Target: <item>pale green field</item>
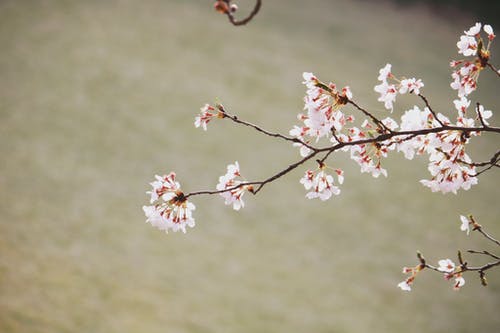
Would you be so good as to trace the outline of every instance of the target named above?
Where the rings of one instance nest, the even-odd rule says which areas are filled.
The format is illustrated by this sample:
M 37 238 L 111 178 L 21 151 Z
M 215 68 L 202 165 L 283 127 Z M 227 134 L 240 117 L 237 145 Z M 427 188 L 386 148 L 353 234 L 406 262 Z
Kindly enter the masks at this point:
M 457 249 L 484 248 L 482 238 L 460 232 L 458 214 L 474 213 L 481 223 L 499 236 L 498 173 L 485 174 L 473 190 L 455 195 L 432 194 L 417 181 L 427 176 L 425 159 L 409 162 L 399 155 L 388 160 L 389 179 L 372 179 L 344 155 L 335 155 L 330 164 L 346 169 L 342 195 L 324 203 L 304 199 L 304 189 L 298 182 L 305 167 L 264 189 L 257 197 L 246 197 L 247 207 L 239 213 L 224 205 L 220 196 L 195 198 L 197 227 L 185 234 L 165 234 L 145 224 L 141 206 L 147 203 L 146 190 L 154 175 L 176 170 L 185 191 L 213 188 L 228 163 L 239 160 L 243 174 L 250 179 L 263 178 L 298 158 L 296 149 L 224 122 L 214 123 L 206 133 L 193 127 L 194 116 L 203 104 L 218 99 L 240 117 L 277 131 L 288 132 L 302 108 L 302 71 L 313 71 L 322 79 L 350 85 L 359 104 L 383 112 L 373 90 L 379 68 L 390 61 L 396 74 L 422 77 L 425 91 L 435 108 L 445 113 L 452 110 L 448 61 L 455 56 L 457 36 L 475 20 L 442 13 L 438 17 L 423 8 L 398 9 L 384 2 L 332 1 L 265 1 L 261 14 L 247 27 L 235 28 L 211 9 L 211 1 L 0 1 L 0 219 L 0 332 L 465 332 L 496 332 L 500 326 L 500 272 L 489 274 L 490 287 L 481 287 L 476 276 L 468 275 L 466 286 L 458 293 L 436 273 L 421 273 L 412 293 L 402 293 L 396 286 L 404 277 L 400 267 L 416 263 L 415 250 L 420 249 L 433 264 L 443 257 L 454 257 Z M 498 83 L 491 74 L 483 74 L 480 81 L 482 92 L 474 95 L 493 110 L 498 99 Z M 483 137 L 471 152 L 479 161 L 495 148 L 495 138 Z M 410 97 L 402 103 L 415 103 Z

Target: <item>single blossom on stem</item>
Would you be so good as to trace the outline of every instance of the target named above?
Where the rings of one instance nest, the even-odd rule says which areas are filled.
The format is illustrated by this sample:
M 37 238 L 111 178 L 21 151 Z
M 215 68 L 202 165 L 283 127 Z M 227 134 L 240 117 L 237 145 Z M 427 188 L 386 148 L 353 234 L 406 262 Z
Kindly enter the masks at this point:
M 484 32 L 486 32 L 488 36 L 488 40 L 491 41 L 493 40 L 496 36 L 493 31 L 493 27 L 492 29 L 491 25 L 484 25 Z
M 461 224 L 460 228 L 461 230 L 466 232 L 468 236 L 470 233 L 470 225 L 472 224 L 468 218 L 462 215 L 460 215 Z
M 457 273 L 455 276 L 455 280 L 454 287 L 453 285 L 454 290 L 458 291 L 465 283 L 465 279 L 463 277 L 461 273 Z
M 224 114 L 221 110 L 217 110 L 212 106 L 208 104 L 205 104 L 200 110 L 200 115 L 196 116 L 194 124 L 196 128 L 200 127 L 201 126 L 206 132 L 207 128 L 207 124 L 214 118 L 223 118 Z
M 455 265 L 453 261 L 449 259 L 443 259 L 438 261 L 438 266 L 439 264 L 438 270 L 442 272 L 450 273 L 454 271 L 455 269 Z

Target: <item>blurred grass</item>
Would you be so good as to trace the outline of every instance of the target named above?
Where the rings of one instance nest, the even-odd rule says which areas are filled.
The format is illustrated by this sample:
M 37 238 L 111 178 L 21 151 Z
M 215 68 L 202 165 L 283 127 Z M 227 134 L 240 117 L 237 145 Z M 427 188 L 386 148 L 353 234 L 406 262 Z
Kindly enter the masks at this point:
M 211 188 L 228 163 L 238 160 L 247 179 L 263 178 L 297 158 L 296 150 L 225 122 L 214 123 L 206 133 L 193 128 L 193 118 L 202 104 L 218 99 L 240 117 L 278 131 L 288 132 L 302 106 L 301 72 L 312 71 L 322 79 L 350 86 L 360 104 L 382 112 L 373 89 L 378 69 L 390 61 L 396 74 L 421 77 L 433 106 L 445 113 L 452 110 L 448 60 L 455 56 L 458 35 L 476 21 L 463 16 L 446 21 L 422 7 L 399 8 L 387 2 L 325 1 L 267 1 L 257 19 L 245 28 L 233 28 L 204 1 L 0 1 L 0 154 L 0 332 L 444 332 L 497 331 L 499 324 L 500 273 L 490 274 L 491 285 L 484 289 L 473 275 L 458 294 L 438 274 L 420 274 L 410 295 L 400 292 L 395 285 L 404 278 L 399 268 L 414 263 L 417 248 L 433 263 L 444 257 L 453 257 L 457 249 L 482 248 L 485 243 L 476 235 L 466 236 L 458 230 L 458 214 L 473 213 L 486 228 L 499 236 L 498 175 L 485 173 L 476 189 L 456 195 L 431 194 L 417 182 L 427 176 L 424 159 L 411 163 L 398 156 L 388 159 L 389 179 L 376 179 L 360 174 L 357 167 L 342 154 L 330 162 L 347 170 L 342 195 L 326 203 L 306 201 L 300 183 L 301 169 L 263 190 L 257 197 L 247 197 L 247 207 L 238 213 L 224 206 L 219 197 L 197 197 L 197 227 L 186 234 L 164 234 L 145 224 L 141 207 L 147 200 L 145 193 L 154 174 L 176 170 L 185 191 Z M 478 99 L 494 110 L 498 89 L 491 74 L 482 74 Z M 484 157 L 495 148 L 497 141 L 484 137 L 471 154 Z

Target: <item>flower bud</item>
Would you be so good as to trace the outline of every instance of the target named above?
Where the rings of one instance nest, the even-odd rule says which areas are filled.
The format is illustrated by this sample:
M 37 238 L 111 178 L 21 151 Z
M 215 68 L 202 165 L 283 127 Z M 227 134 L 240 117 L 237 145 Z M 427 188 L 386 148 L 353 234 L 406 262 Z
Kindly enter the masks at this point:
M 218 12 L 222 14 L 226 14 L 229 10 L 229 8 L 226 2 L 221 0 L 214 2 L 214 9 Z

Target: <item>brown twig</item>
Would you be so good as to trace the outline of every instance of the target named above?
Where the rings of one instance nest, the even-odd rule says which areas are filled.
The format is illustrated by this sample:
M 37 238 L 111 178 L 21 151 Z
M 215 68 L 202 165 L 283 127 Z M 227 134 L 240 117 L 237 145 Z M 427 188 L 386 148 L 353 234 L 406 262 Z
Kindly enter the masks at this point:
M 480 226 L 475 229 L 476 230 L 482 234 L 483 236 L 497 245 L 500 246 L 500 241 L 496 239 L 483 230 L 484 229 Z
M 205 195 L 218 194 L 234 190 L 243 187 L 253 185 L 257 185 L 256 189 L 251 192 L 256 195 L 265 185 L 285 175 L 312 158 L 318 154 L 318 151 L 313 151 L 312 153 L 298 161 L 290 165 L 286 168 L 262 181 L 257 181 L 243 182 L 237 185 L 223 190 L 219 190 L 211 191 L 209 190 L 193 192 L 183 195 L 186 199 L 191 196 L 201 195 Z
M 498 150 L 492 157 L 489 161 L 482 162 L 470 163 L 472 165 L 477 167 L 493 165 L 491 166 L 500 166 L 497 164 L 500 160 L 500 150 Z
M 483 126 L 483 127 L 487 127 L 488 125 L 486 124 L 480 111 L 479 111 L 481 103 L 480 105 L 479 101 L 477 104 L 476 102 L 476 114 L 477 114 L 480 121 Z
M 382 123 L 382 121 L 377 118 L 365 109 L 358 105 L 358 104 L 351 100 L 348 100 L 348 103 L 352 105 L 360 111 L 371 119 L 372 119 L 373 122 L 382 129 L 383 129 L 387 132 L 392 132 L 386 125 Z
M 469 271 L 480 271 L 484 272 L 494 267 L 499 266 L 500 266 L 500 260 L 497 260 L 497 261 L 489 263 L 486 264 L 481 266 L 476 267 L 472 267 L 466 266 L 468 267 L 464 267 L 459 271 L 455 273 L 463 273 Z
M 297 138 L 289 137 L 279 133 L 274 133 L 264 129 L 259 126 L 246 121 L 240 120 L 237 116 L 227 113 L 224 108 L 220 105 L 218 105 L 219 109 L 224 113 L 224 118 L 228 118 L 234 122 L 254 129 L 261 133 L 262 133 L 271 137 L 280 138 L 284 140 L 289 141 L 294 143 L 298 143 L 306 147 L 311 150 L 316 150 L 316 148 L 304 142 Z
M 494 163 L 489 166 L 478 172 L 473 175 L 470 175 L 476 177 L 489 170 L 494 167 L 499 167 L 500 169 L 500 164 Z
M 487 65 L 488 67 L 496 73 L 496 75 L 500 77 L 500 73 L 498 69 L 495 68 L 495 66 L 488 62 Z
M 500 257 L 491 253 L 490 252 L 485 250 L 481 251 L 471 250 L 467 250 L 467 252 L 473 254 L 477 254 L 486 255 L 492 257 L 494 259 L 500 260 Z
M 433 116 L 438 122 L 441 126 L 445 126 L 445 124 L 441 121 L 436 113 L 430 105 L 430 104 L 425 96 L 421 94 L 418 94 L 418 95 L 424 102 L 426 106 L 429 110 Z
M 232 7 L 232 3 L 231 5 L 232 0 L 221 0 L 216 2 L 216 6 L 221 3 L 225 3 L 224 9 L 219 11 L 225 14 L 228 18 L 231 24 L 235 26 L 239 26 L 244 25 L 251 21 L 257 14 L 259 12 L 262 5 L 262 1 L 260 0 L 256 0 L 255 4 L 252 10 L 248 16 L 242 19 L 238 20 L 234 17 L 234 12 L 231 8 L 238 8 L 236 7 Z

